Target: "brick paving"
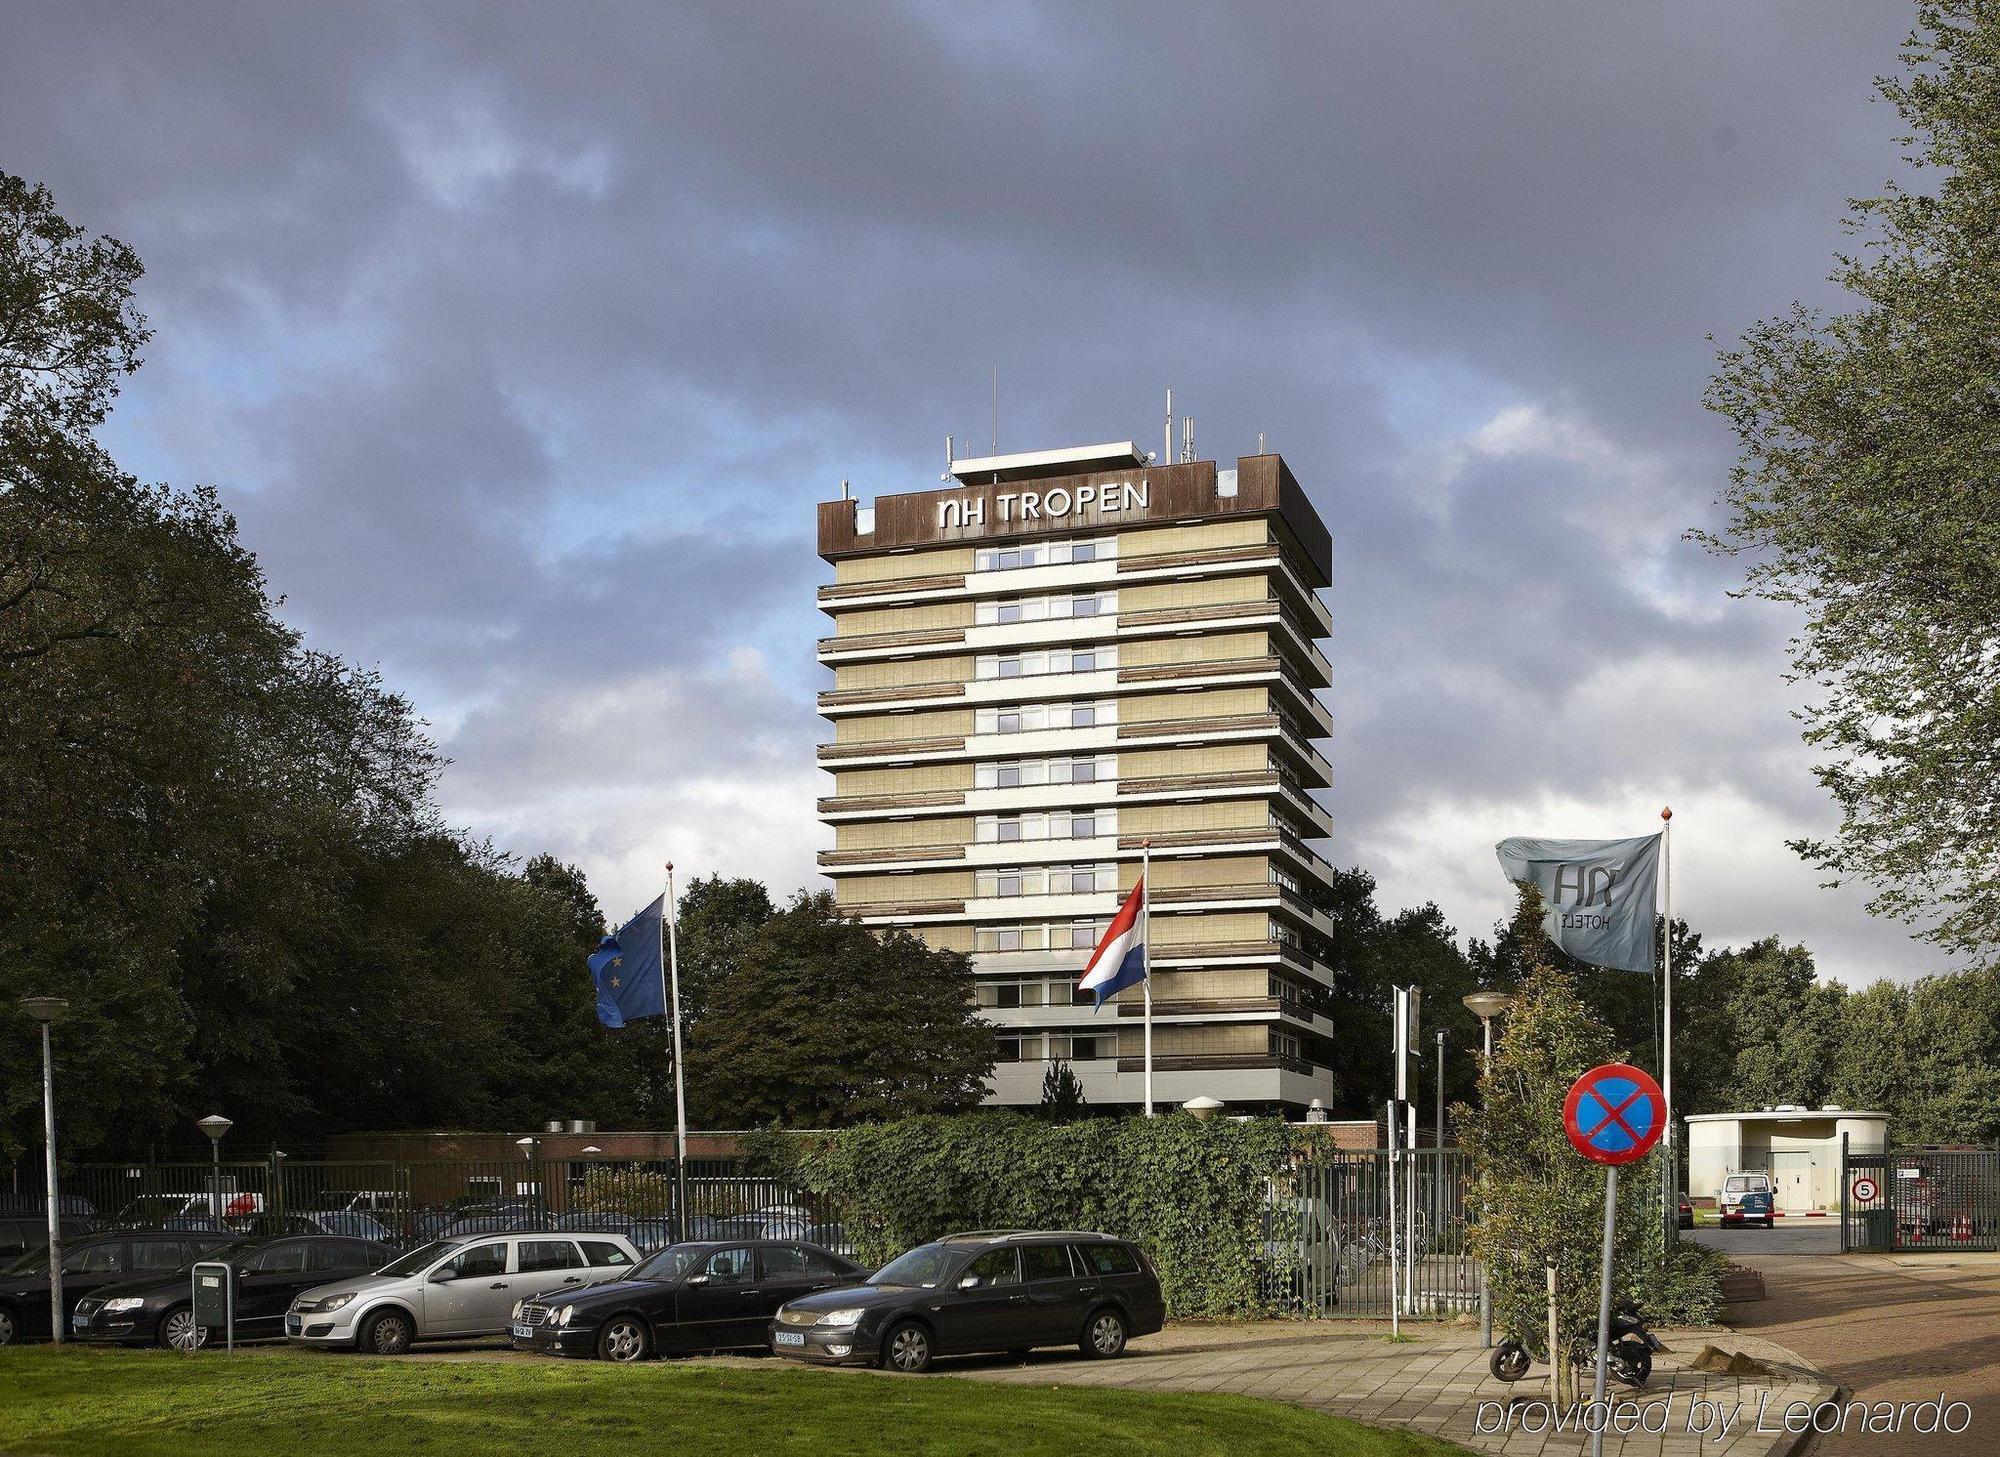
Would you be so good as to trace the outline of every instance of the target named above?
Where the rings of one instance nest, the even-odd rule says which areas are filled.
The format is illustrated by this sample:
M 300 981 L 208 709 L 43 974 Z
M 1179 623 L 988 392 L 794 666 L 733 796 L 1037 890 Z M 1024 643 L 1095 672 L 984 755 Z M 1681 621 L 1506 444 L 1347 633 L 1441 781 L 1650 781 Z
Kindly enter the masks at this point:
M 1125 1357 L 1111 1362 L 1086 1361 L 1063 1353 L 1043 1353 L 1025 1363 L 939 1362 L 939 1371 L 978 1380 L 1175 1392 L 1223 1392 L 1279 1400 L 1376 1425 L 1409 1428 L 1505 1457 L 1558 1457 L 1590 1450 L 1587 1433 L 1548 1431 L 1545 1371 L 1510 1387 L 1491 1378 L 1474 1330 L 1412 1325 L 1401 1343 L 1388 1341 L 1386 1333 L 1338 1322 L 1270 1323 L 1255 1326 L 1178 1326 L 1134 1344 Z M 1646 1390 L 1628 1395 L 1660 1432 L 1606 1433 L 1605 1452 L 1622 1457 L 1776 1457 L 1802 1447 L 1800 1436 L 1782 1430 L 1780 1414 L 1794 1403 L 1816 1404 L 1835 1396 L 1835 1385 L 1790 1350 L 1768 1340 L 1736 1332 L 1663 1332 L 1669 1351 L 1658 1359 Z M 1776 1378 L 1735 1378 L 1691 1370 L 1687 1363 L 1710 1343 L 1751 1356 L 1773 1368 Z M 1701 1418 L 1718 1409 L 1735 1417 L 1726 1433 L 1700 1429 Z

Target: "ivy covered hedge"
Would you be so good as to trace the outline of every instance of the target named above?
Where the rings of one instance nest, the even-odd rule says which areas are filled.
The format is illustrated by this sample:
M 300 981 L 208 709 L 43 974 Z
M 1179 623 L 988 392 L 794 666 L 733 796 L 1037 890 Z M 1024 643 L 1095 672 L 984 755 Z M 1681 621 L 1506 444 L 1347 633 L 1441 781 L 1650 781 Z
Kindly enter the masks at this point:
M 881 1263 L 912 1246 L 957 1231 L 994 1228 L 1088 1229 L 1133 1238 L 1147 1251 L 1159 1273 L 1172 1316 L 1245 1314 L 1260 1308 L 1257 1260 L 1262 1244 L 1269 1177 L 1287 1167 L 1295 1136 L 1279 1120 L 1202 1121 L 1181 1113 L 1158 1118 L 1093 1119 L 1061 1126 L 1010 1113 L 989 1112 L 953 1117 L 920 1117 L 820 1134 L 760 1134 L 751 1139 L 750 1158 L 759 1171 L 835 1201 L 863 1262 Z

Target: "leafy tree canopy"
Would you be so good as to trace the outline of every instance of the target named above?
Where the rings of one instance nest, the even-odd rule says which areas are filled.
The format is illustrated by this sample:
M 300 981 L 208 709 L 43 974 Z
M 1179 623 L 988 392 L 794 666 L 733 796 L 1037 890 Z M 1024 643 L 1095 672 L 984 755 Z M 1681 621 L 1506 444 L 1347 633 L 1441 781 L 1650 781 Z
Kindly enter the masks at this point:
M 1756 326 L 1722 356 L 1707 402 L 1733 425 L 1742 449 L 1725 498 L 1731 516 L 1718 534 L 1695 533 L 1711 550 L 1746 561 L 1745 592 L 1802 608 L 1805 626 L 1792 645 L 1794 673 L 1821 690 L 1800 710 L 1807 740 L 1822 756 L 1815 773 L 1842 811 L 1837 835 L 1793 847 L 1837 878 L 1856 877 L 1874 886 L 1873 911 L 1917 923 L 1926 937 L 1990 966 L 2000 955 L 2000 473 L 2000 401 L 1995 385 L 2000 312 L 2000 2 L 1945 0 L 1920 6 L 1918 26 L 1903 48 L 1904 74 L 1878 83 L 1906 126 L 1906 159 L 1928 190 L 1889 183 L 1878 196 L 1852 200 L 1847 225 L 1859 248 L 1840 257 L 1832 277 L 1860 306 L 1832 317 L 1801 306 Z

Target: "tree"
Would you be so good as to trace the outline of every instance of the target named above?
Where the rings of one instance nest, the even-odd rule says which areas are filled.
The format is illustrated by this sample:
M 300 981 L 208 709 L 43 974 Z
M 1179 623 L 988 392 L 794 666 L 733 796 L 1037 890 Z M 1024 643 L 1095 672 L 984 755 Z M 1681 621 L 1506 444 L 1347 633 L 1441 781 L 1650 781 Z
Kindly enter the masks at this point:
M 911 1114 L 961 1112 L 979 1104 L 997 1052 L 993 1028 L 975 1015 L 969 957 L 933 948 L 901 929 L 877 933 L 841 917 L 830 894 L 801 895 L 750 938 L 729 976 L 711 989 L 703 1015 L 690 1029 L 689 1088 L 700 1119 L 710 1127 L 739 1127 L 776 1122 L 816 1128 Z
M 1573 977 L 1549 963 L 1547 940 L 1536 941 L 1543 913 L 1540 893 L 1524 885 L 1514 925 L 1521 934 L 1522 974 L 1515 1003 L 1501 1021 L 1491 1068 L 1480 1081 L 1478 1104 L 1453 1110 L 1460 1141 L 1472 1156 L 1477 1177 L 1471 1196 L 1477 1219 L 1467 1238 L 1488 1272 L 1497 1329 L 1547 1355 L 1546 1270 L 1556 1271 L 1559 1330 L 1567 1341 L 1595 1323 L 1606 1180 L 1602 1169 L 1577 1155 L 1564 1132 L 1562 1112 L 1568 1088 L 1578 1076 L 1619 1052 L 1611 1030 L 1581 998 Z M 1644 1278 L 1643 1263 L 1659 1206 L 1648 1194 L 1660 1185 L 1654 1155 L 1621 1170 L 1614 1285 L 1629 1291 Z
M 1832 277 L 1859 301 L 1857 311 L 1829 317 L 1801 306 L 1756 326 L 1722 356 L 1706 402 L 1731 422 L 1742 449 L 1725 497 L 1731 516 L 1718 534 L 1693 533 L 1713 551 L 1747 559 L 1744 592 L 1802 608 L 1805 626 L 1791 644 L 1794 676 L 1822 690 L 1800 710 L 1806 741 L 1822 754 L 1814 773 L 1842 812 L 1834 839 L 1794 841 L 1795 850 L 1837 878 L 1856 877 L 1873 886 L 1872 911 L 1919 924 L 1923 936 L 1989 964 L 2000 954 L 2000 565 L 2000 397 L 1994 386 L 2000 317 L 2000 11 L 1994 0 L 1944 0 L 1920 6 L 1918 27 L 1903 46 L 1904 75 L 1877 83 L 1908 129 L 1906 161 L 1937 182 L 1928 193 L 1889 183 L 1879 196 L 1850 200 L 1848 226 L 1863 247 L 1839 257 Z
M 1051 1122 L 1073 1122 L 1087 1114 L 1087 1101 L 1079 1080 L 1068 1062 L 1056 1059 L 1045 1072 L 1039 1109 L 1040 1116 Z

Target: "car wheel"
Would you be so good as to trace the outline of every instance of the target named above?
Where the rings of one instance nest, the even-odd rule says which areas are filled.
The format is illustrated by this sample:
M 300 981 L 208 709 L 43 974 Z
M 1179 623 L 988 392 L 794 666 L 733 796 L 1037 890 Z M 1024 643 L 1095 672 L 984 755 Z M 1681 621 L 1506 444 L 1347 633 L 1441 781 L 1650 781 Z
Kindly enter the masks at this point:
M 602 1360 L 625 1363 L 637 1361 L 648 1355 L 650 1343 L 643 1323 L 637 1317 L 622 1315 L 614 1318 L 606 1324 L 597 1341 L 597 1356 Z
M 161 1319 L 158 1330 L 159 1343 L 166 1348 L 192 1353 L 207 1344 L 209 1331 L 196 1323 L 191 1306 L 181 1305 L 170 1309 Z
M 11 1345 L 20 1339 L 20 1328 L 12 1308 L 4 1304 L 0 1304 L 0 1347 Z
M 384 1356 L 396 1356 L 406 1354 L 412 1345 L 414 1333 L 410 1319 L 403 1312 L 391 1309 L 379 1312 L 368 1318 L 361 1331 L 357 1348 L 368 1354 Z
M 928 1369 L 932 1358 L 931 1337 L 925 1327 L 915 1321 L 905 1321 L 892 1327 L 885 1335 L 882 1350 L 882 1364 L 884 1368 L 906 1374 L 918 1374 Z
M 1525 1348 L 1516 1342 L 1506 1341 L 1495 1346 L 1489 1359 L 1489 1371 L 1496 1379 L 1509 1383 L 1517 1382 L 1527 1375 L 1531 1364 L 1531 1357 Z
M 1093 1313 L 1086 1322 L 1080 1345 L 1085 1356 L 1094 1359 L 1109 1359 L 1121 1354 L 1126 1344 L 1127 1330 L 1124 1318 L 1115 1309 L 1103 1308 Z

